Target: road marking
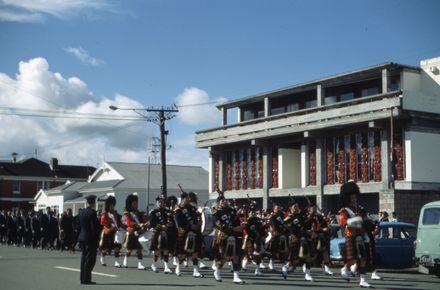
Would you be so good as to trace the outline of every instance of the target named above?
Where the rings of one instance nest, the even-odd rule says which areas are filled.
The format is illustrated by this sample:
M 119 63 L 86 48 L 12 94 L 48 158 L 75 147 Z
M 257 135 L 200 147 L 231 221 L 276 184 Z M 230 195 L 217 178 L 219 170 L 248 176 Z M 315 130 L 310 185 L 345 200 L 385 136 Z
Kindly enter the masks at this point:
M 95 275 L 109 277 L 115 278 L 118 277 L 117 275 L 107 274 L 106 273 L 92 272 L 93 275 Z M 66 267 L 58 266 L 53 267 L 55 268 L 69 271 L 80 272 L 80 270 L 78 269 Z

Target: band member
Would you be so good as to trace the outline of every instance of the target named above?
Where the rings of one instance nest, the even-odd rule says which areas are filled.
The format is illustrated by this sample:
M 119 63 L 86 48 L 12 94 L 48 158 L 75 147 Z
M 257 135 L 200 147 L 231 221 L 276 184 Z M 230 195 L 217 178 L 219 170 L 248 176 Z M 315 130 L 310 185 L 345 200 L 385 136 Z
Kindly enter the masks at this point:
M 72 251 L 73 239 L 74 232 L 73 231 L 73 220 L 72 209 L 68 208 L 66 213 L 62 215 L 62 216 L 60 220 L 60 231 L 61 251 L 65 249 Z
M 357 264 L 360 275 L 360 286 L 368 288 L 372 286 L 366 281 L 367 251 L 364 239 L 368 238 L 363 227 L 363 220 L 360 215 L 359 217 L 357 200 L 360 193 L 359 187 L 353 181 L 349 181 L 341 186 L 340 193 L 340 199 L 342 208 L 339 212 L 339 226 L 345 230 L 345 237 L 346 253 L 344 266 L 341 270 L 341 277 L 347 281 L 350 279 L 349 273 L 350 265 Z
M 242 249 L 244 250 L 244 257 L 242 261 L 242 269 L 246 271 L 246 266 L 249 261 L 252 261 L 256 263 L 255 276 L 262 276 L 260 268 L 260 264 L 262 260 L 261 256 L 264 251 L 264 245 L 263 243 L 266 236 L 265 231 L 262 220 L 258 215 L 258 212 L 254 203 L 250 203 L 248 213 L 248 217 L 244 224 L 243 235 L 244 236 Z
M 156 263 L 160 256 L 164 261 L 164 272 L 167 274 L 172 272 L 169 267 L 168 263 L 169 259 L 169 249 L 171 245 L 168 241 L 168 227 L 172 227 L 175 225 L 171 222 L 172 218 L 173 220 L 171 212 L 165 207 L 165 202 L 163 198 L 157 196 L 156 201 L 156 207 L 149 213 L 150 226 L 153 230 L 153 233 L 150 246 L 150 252 L 152 252 L 153 257 L 153 261 L 151 267 L 154 272 L 158 272 L 157 268 Z
M 142 255 L 143 248 L 139 241 L 139 236 L 144 233 L 147 229 L 148 223 L 146 218 L 144 214 L 138 210 L 138 197 L 132 194 L 127 197 L 125 211 L 123 216 L 125 224 L 127 227 L 127 237 L 125 243 L 126 251 L 123 263 L 123 267 L 127 268 L 128 258 L 133 250 L 135 250 L 137 254 L 138 262 L 138 270 L 146 270 L 145 266 L 142 264 L 143 254 Z
M 188 193 L 182 191 L 181 198 L 181 204 L 176 209 L 174 214 L 177 227 L 177 250 L 178 264 L 176 265 L 175 274 L 181 276 L 180 266 L 186 258 L 192 259 L 193 265 L 193 276 L 197 278 L 201 278 L 205 276 L 199 272 L 198 263 L 199 256 L 201 249 L 201 220 L 196 208 L 190 204 L 190 197 Z
M 271 260 L 269 264 L 269 269 L 274 271 L 272 261 L 277 258 L 281 264 L 285 265 L 289 251 L 288 246 L 288 234 L 287 230 L 288 226 L 284 220 L 285 213 L 284 213 L 280 204 L 274 202 L 273 207 L 273 211 L 269 218 L 270 222 L 271 239 L 268 243 L 267 247 L 271 255 Z M 284 270 L 285 266 L 282 270 Z
M 245 282 L 239 278 L 239 274 L 241 263 L 242 252 L 241 248 L 242 244 L 242 240 L 243 228 L 235 209 L 229 206 L 228 202 L 222 193 L 221 193 L 217 199 L 217 210 L 214 215 L 215 225 L 215 233 L 212 248 L 214 259 L 214 263 L 213 267 L 215 280 L 219 282 L 222 281 L 220 273 L 225 261 L 231 261 L 233 269 L 233 282 L 237 284 L 244 284 Z
M 371 278 L 373 280 L 383 280 L 377 273 L 377 266 L 378 266 L 375 248 L 375 237 L 379 232 L 379 226 L 369 215 L 363 207 L 359 206 L 359 212 L 363 219 L 363 225 L 369 241 L 370 242 L 366 243 L 368 251 L 367 262 L 372 273 Z
M 116 198 L 113 196 L 108 196 L 105 202 L 105 211 L 101 214 L 100 218 L 100 222 L 102 229 L 99 245 L 100 253 L 101 254 L 100 261 L 101 265 L 106 266 L 105 257 L 107 255 L 114 251 L 115 262 L 113 266 L 120 268 L 121 266 L 119 262 L 120 250 L 122 245 L 118 243 L 115 243 L 115 236 L 119 228 L 121 228 L 121 217 L 114 208 L 116 204 Z
M 98 245 L 99 235 L 99 223 L 96 210 L 94 209 L 96 204 L 96 196 L 91 195 L 86 197 L 86 208 L 82 210 L 79 217 L 81 230 L 80 231 L 79 239 L 80 247 L 82 252 L 81 257 L 80 278 L 81 284 L 97 284 L 91 280 L 91 274 L 96 262 L 96 257 Z
M 317 257 L 321 259 L 324 266 L 324 273 L 327 275 L 332 276 L 335 274 L 329 269 L 330 261 L 330 229 L 326 218 L 322 214 L 318 214 L 316 205 L 313 205 L 308 208 L 309 221 L 310 219 L 312 229 L 313 247 L 316 251 Z
M 166 206 L 172 217 L 168 222 L 168 228 L 167 235 L 168 243 L 169 249 L 168 247 L 169 255 L 174 258 L 173 259 L 173 265 L 177 267 L 178 261 L 176 255 L 177 233 L 177 228 L 176 223 L 174 217 L 174 212 L 177 207 L 178 199 L 174 196 L 168 196 L 166 202 Z
M 285 279 L 287 278 L 288 268 L 290 267 L 294 268 L 300 265 L 305 265 L 305 281 L 313 281 L 313 279 L 310 272 L 311 264 L 314 258 L 313 245 L 310 235 L 312 235 L 311 230 L 311 223 L 307 218 L 307 213 L 301 209 L 297 202 L 292 202 L 289 212 L 289 214 L 284 220 L 288 230 L 289 249 L 288 260 L 288 264 L 283 266 L 282 270 L 282 274 Z

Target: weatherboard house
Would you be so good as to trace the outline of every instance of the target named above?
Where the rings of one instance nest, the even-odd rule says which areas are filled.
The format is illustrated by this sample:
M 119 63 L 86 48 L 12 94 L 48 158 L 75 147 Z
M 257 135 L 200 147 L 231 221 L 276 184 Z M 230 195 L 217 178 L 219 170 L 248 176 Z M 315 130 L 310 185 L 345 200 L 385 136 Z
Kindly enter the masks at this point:
M 212 197 L 216 196 L 215 190 L 216 186 L 225 191 L 226 197 L 239 200 L 248 197 L 254 199 L 264 208 L 270 208 L 273 201 L 287 202 L 290 196 L 301 203 L 314 202 L 326 212 L 338 210 L 338 195 L 341 184 L 349 180 L 356 180 L 361 190 L 361 203 L 373 214 L 381 210 L 396 211 L 400 219 L 417 223 L 417 215 L 422 205 L 430 201 L 440 199 L 440 57 L 419 62 L 421 67 L 409 66 L 390 62 L 332 76 L 223 103 L 217 106 L 222 116 L 221 126 L 196 132 L 196 147 L 209 149 L 209 190 Z M 236 110 L 238 118 L 237 122 L 229 122 L 228 115 Z
M 123 212 L 126 197 L 131 194 L 137 194 L 139 199 L 139 208 L 145 212 L 149 193 L 150 209 L 155 203 L 155 198 L 160 194 L 161 182 L 161 166 L 157 164 L 150 165 L 143 163 L 105 162 L 90 176 L 89 181 L 83 182 L 69 182 L 58 187 L 48 190 L 40 190 L 35 196 L 35 209 L 41 209 L 47 206 L 58 208 L 62 212 L 70 208 L 76 213 L 85 206 L 85 198 L 89 195 L 94 195 L 98 197 L 97 210 L 103 210 L 105 199 L 110 195 L 115 196 L 117 201 L 116 208 L 119 212 Z M 184 190 L 188 192 L 192 191 L 197 193 L 200 201 L 205 202 L 208 198 L 208 172 L 201 167 L 197 166 L 167 165 L 167 170 L 168 196 L 172 195 L 179 197 L 181 192 L 177 184 L 181 184 Z

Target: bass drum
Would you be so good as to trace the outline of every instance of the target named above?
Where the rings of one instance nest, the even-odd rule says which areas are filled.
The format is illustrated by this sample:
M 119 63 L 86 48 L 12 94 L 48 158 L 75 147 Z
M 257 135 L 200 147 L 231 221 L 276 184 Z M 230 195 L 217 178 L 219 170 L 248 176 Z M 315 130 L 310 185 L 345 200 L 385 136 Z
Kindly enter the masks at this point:
M 202 235 L 210 235 L 212 232 L 214 228 L 214 218 L 210 208 L 206 207 L 205 206 L 202 210 L 201 216 L 202 220 L 202 226 L 201 231 Z

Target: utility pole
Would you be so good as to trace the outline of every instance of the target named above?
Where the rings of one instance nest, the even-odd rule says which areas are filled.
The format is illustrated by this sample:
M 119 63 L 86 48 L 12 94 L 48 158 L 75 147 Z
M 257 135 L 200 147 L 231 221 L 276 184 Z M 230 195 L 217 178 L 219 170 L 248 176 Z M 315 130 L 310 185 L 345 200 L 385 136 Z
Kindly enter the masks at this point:
M 177 106 L 175 106 L 164 108 L 163 106 L 160 108 L 119 108 L 112 105 L 108 107 L 113 111 L 120 110 L 128 110 L 133 111 L 144 118 L 147 122 L 153 122 L 159 125 L 160 129 L 161 158 L 162 185 L 165 198 L 167 197 L 167 184 L 166 161 L 166 136 L 169 132 L 165 128 L 165 122 L 175 117 L 174 113 L 178 112 Z M 150 115 L 144 112 L 151 113 L 155 113 L 155 117 Z
M 168 135 L 168 131 L 165 128 L 165 121 L 169 120 L 176 115 L 171 114 L 178 112 L 178 108 L 168 108 L 164 109 L 163 107 L 160 109 L 147 109 L 147 112 L 153 112 L 157 113 L 159 123 L 160 131 L 161 157 L 161 164 L 162 182 L 163 192 L 166 199 L 167 195 L 167 182 L 166 161 L 166 135 Z

